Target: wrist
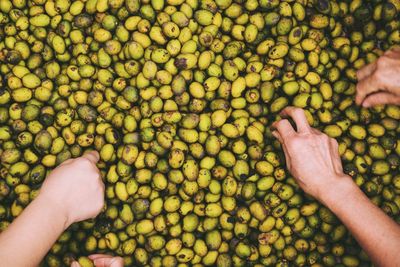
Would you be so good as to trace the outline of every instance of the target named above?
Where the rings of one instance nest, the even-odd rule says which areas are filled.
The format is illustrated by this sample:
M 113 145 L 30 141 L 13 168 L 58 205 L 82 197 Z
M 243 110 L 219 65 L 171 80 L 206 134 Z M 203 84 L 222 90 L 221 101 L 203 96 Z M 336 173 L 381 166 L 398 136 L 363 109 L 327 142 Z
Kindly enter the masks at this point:
M 57 224 L 57 227 L 61 227 L 63 231 L 67 229 L 72 223 L 69 218 L 68 213 L 62 203 L 60 203 L 56 201 L 50 197 L 45 194 L 39 194 L 34 201 L 37 207 L 39 207 L 41 211 L 50 217 L 51 221 L 55 224 Z
M 335 181 L 327 186 L 325 191 L 320 195 L 319 199 L 327 208 L 332 208 L 336 205 L 341 203 L 342 201 L 346 201 L 347 198 L 353 194 L 359 189 L 358 187 L 351 178 L 351 177 L 345 174 L 341 174 L 331 180 Z

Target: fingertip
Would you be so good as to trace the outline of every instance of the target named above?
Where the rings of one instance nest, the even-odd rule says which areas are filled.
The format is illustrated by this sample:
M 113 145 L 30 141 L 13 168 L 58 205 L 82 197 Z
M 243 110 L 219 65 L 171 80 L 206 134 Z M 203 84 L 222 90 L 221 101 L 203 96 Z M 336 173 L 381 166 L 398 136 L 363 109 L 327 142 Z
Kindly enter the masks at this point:
M 273 130 L 274 129 L 275 130 L 278 126 L 278 125 L 283 123 L 284 121 L 288 121 L 287 119 L 283 118 L 280 119 L 280 120 L 273 122 L 271 126 Z
M 362 103 L 360 95 L 357 93 L 355 98 L 355 102 L 357 105 L 361 105 Z
M 285 113 L 289 107 L 290 106 L 287 106 L 283 108 L 279 113 L 279 115 L 281 115 Z
M 89 255 L 88 258 L 92 260 L 92 261 L 97 258 L 100 254 L 91 254 L 93 255 Z
M 80 265 L 77 261 L 73 261 L 71 265 L 71 267 L 80 267 Z
M 279 112 L 279 115 L 283 117 L 286 117 L 290 111 L 291 109 L 296 108 L 292 106 L 288 106 L 286 107 Z
M 272 123 L 271 126 L 271 127 L 273 130 L 276 129 L 276 125 L 277 125 L 279 121 L 276 121 Z
M 272 134 L 281 144 L 283 142 L 282 138 L 278 132 L 277 131 L 273 131 Z
M 371 107 L 371 103 L 370 105 L 369 101 L 365 100 L 367 101 L 364 101 L 361 105 L 362 107 L 367 108 Z
M 287 106 L 281 111 L 279 115 L 280 115 L 284 118 L 288 118 L 289 117 L 294 119 L 295 117 L 299 118 L 301 116 L 305 115 L 305 112 L 303 108 L 301 108 L 293 106 Z

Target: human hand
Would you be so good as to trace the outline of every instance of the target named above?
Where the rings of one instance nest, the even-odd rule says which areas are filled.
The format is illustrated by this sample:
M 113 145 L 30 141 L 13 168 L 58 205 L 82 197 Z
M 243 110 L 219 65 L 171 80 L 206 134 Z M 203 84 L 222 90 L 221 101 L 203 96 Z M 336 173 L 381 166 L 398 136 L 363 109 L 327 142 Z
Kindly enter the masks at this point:
M 285 154 L 287 167 L 298 183 L 303 190 L 320 201 L 325 203 L 324 199 L 342 180 L 351 181 L 350 177 L 344 174 L 340 157 L 338 150 L 338 144 L 336 140 L 331 138 L 310 126 L 302 109 L 293 107 L 287 107 L 280 113 L 284 117 L 291 117 L 296 124 L 297 132 L 286 118 L 272 124 L 273 130 L 272 134 L 277 138 L 282 145 Z
M 94 254 L 89 256 L 89 259 L 93 261 L 94 265 L 97 267 L 122 267 L 124 266 L 124 262 L 122 258 L 120 257 L 114 257 L 110 255 L 102 254 Z M 71 265 L 71 267 L 81 267 L 81 265 L 76 261 L 74 261 Z
M 365 107 L 369 107 L 381 104 L 400 104 L 400 76 L 398 75 L 400 72 L 400 48 L 394 48 L 387 51 L 375 62 L 364 67 L 357 72 L 357 76 L 358 80 L 356 98 L 356 103 Z
M 72 223 L 95 217 L 100 212 L 104 205 L 104 191 L 105 187 L 101 179 L 100 173 L 96 165 L 100 155 L 96 152 L 92 151 L 79 158 L 71 159 L 64 162 L 51 172 L 42 185 L 38 198 L 42 199 L 44 203 L 50 203 L 57 206 L 57 210 L 65 217 L 65 229 Z

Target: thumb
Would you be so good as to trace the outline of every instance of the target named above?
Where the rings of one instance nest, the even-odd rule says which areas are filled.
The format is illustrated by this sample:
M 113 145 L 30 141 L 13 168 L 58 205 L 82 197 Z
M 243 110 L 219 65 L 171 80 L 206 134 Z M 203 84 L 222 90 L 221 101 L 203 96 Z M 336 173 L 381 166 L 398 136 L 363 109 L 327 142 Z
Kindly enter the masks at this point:
M 359 81 L 356 86 L 356 95 L 355 99 L 357 104 L 359 105 L 366 99 L 368 95 L 379 91 L 384 89 L 384 87 L 376 76 L 376 75 L 373 74 Z
M 357 79 L 360 81 L 364 79 L 373 73 L 376 69 L 376 61 L 365 66 L 359 70 L 357 71 L 356 76 L 357 74 Z
M 399 104 L 400 102 L 400 96 L 397 96 L 393 94 L 385 92 L 380 92 L 378 93 L 372 94 L 366 97 L 362 104 L 362 106 L 366 108 L 371 107 L 376 105 L 391 104 Z
M 86 158 L 90 160 L 91 162 L 95 164 L 99 161 L 100 157 L 98 152 L 96 151 L 92 151 L 85 153 L 82 157 L 82 158 Z
M 88 257 L 93 261 L 96 267 L 123 267 L 124 265 L 124 263 L 123 258 L 119 257 L 112 257 L 108 255 L 104 255 L 98 254 L 96 255 L 92 255 Z

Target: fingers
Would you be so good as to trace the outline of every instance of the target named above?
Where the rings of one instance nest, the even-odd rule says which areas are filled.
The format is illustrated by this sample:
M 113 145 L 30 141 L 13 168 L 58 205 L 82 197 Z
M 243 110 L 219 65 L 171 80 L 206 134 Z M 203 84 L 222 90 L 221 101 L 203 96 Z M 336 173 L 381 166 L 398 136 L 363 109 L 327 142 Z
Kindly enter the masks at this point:
M 307 132 L 311 130 L 311 128 L 307 120 L 304 110 L 299 108 L 291 107 L 286 107 L 281 113 L 282 116 L 287 117 L 291 117 L 294 121 L 296 123 L 297 131 L 300 132 Z
M 281 138 L 282 142 L 287 138 L 294 135 L 296 133 L 292 126 L 287 119 L 283 119 L 279 121 L 273 123 L 272 126 L 278 133 Z
M 283 140 L 278 131 L 276 131 L 276 130 L 272 132 L 272 135 L 276 138 L 277 138 L 280 143 L 282 144 L 283 142 Z
M 281 146 L 284 152 L 286 161 L 286 164 L 289 170 L 290 170 L 291 165 L 290 164 L 290 159 L 289 154 L 285 145 L 282 138 L 279 133 L 278 131 L 273 131 L 272 134 L 274 137 L 278 139 L 278 140 L 281 144 Z
M 82 157 L 82 158 L 86 158 L 91 161 L 91 162 L 95 164 L 99 161 L 100 157 L 98 152 L 96 151 L 92 151 L 85 153 Z
M 386 55 L 391 56 L 397 58 L 399 58 L 400 56 L 399 51 L 400 53 L 400 47 L 392 47 L 392 48 L 388 50 L 383 54 Z
M 400 52 L 400 47 L 399 46 L 395 46 L 390 49 L 390 50 L 396 52 Z
M 94 263 L 96 267 L 123 267 L 124 263 L 122 258 L 120 257 L 114 257 L 109 255 L 101 254 L 93 254 L 95 255 L 90 255 L 89 257 Z
M 286 165 L 289 170 L 291 170 L 291 163 L 290 156 L 287 149 L 285 144 L 282 144 L 282 147 L 285 155 Z
M 111 259 L 109 267 L 122 267 L 124 266 L 124 262 L 122 258 L 120 257 L 115 257 Z
M 376 61 L 365 66 L 359 70 L 357 71 L 356 76 L 357 74 L 357 79 L 360 81 L 369 76 L 375 71 L 377 66 Z
M 380 90 L 385 89 L 381 85 L 376 77 L 373 74 L 358 82 L 357 86 L 356 101 L 356 102 L 359 106 L 369 94 L 376 92 Z
M 375 93 L 366 97 L 364 101 L 362 102 L 362 106 L 366 108 L 371 107 L 376 105 L 391 104 L 399 104 L 400 102 L 400 96 L 397 96 L 390 93 L 382 92 L 378 92 L 380 93 Z
M 73 261 L 70 267 L 82 267 L 80 265 L 77 261 Z

